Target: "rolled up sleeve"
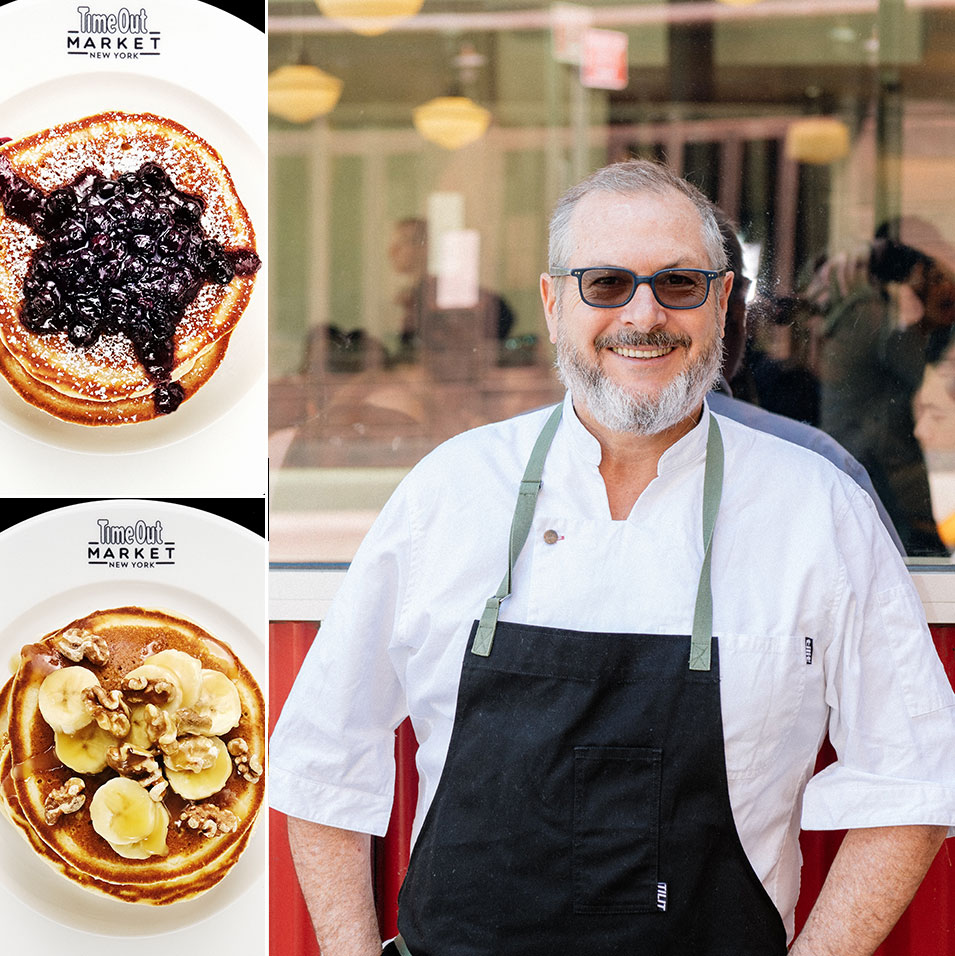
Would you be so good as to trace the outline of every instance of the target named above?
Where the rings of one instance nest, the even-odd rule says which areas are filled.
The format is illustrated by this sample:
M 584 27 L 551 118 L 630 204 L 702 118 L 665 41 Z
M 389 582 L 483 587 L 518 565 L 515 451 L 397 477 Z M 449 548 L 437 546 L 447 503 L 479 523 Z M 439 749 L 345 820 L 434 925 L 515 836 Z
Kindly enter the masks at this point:
M 826 699 L 829 706 L 829 737 L 838 759 L 810 780 L 803 797 L 802 826 L 807 829 L 832 829 L 900 825 L 945 825 L 955 836 L 955 697 L 931 639 L 920 601 L 906 569 L 888 539 L 857 505 L 848 509 L 838 527 L 843 573 L 833 605 L 832 639 L 826 651 Z
M 304 662 L 276 724 L 270 743 L 269 801 L 274 809 L 313 822 L 383 836 L 388 826 L 394 790 L 394 730 L 407 713 L 405 693 L 389 652 L 394 640 L 401 597 L 405 588 L 410 545 L 403 495 L 396 493 L 380 515 L 357 553 Z

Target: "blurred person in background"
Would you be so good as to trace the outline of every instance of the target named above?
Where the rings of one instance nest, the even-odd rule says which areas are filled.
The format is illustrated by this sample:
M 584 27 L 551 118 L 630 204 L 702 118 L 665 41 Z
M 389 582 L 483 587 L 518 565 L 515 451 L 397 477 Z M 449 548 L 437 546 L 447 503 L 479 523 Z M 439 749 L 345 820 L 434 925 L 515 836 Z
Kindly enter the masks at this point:
M 955 317 L 955 278 L 939 261 L 912 247 L 887 237 L 885 228 L 878 233 L 866 256 L 835 257 L 821 264 L 809 291 L 822 315 L 820 346 L 821 411 L 820 426 L 855 456 L 866 469 L 901 538 L 908 556 L 948 555 L 935 527 L 925 460 L 914 434 L 912 400 L 922 381 L 926 361 L 948 337 Z
M 718 206 L 714 210 L 723 240 L 729 269 L 733 274 L 733 283 L 728 300 L 723 341 L 724 363 L 717 387 L 707 398 L 712 410 L 756 429 L 770 433 L 820 454 L 853 479 L 870 496 L 887 531 L 903 556 L 905 552 L 900 538 L 865 469 L 853 456 L 827 433 L 793 416 L 765 408 L 735 397 L 732 383 L 745 375 L 748 350 L 750 310 L 746 303 L 752 280 L 745 276 L 743 254 L 735 225 Z M 805 306 L 794 297 L 786 302 L 792 314 L 802 310 Z
M 400 313 L 399 349 L 396 357 L 401 361 L 417 361 L 426 350 L 450 351 L 456 342 L 471 348 L 477 343 L 501 343 L 507 338 L 514 324 L 515 316 L 506 300 L 498 294 L 483 288 L 477 289 L 477 298 L 471 306 L 443 307 L 439 302 L 437 278 L 429 274 L 429 249 L 428 226 L 426 219 L 411 217 L 396 221 L 388 251 L 390 262 L 395 272 L 406 279 L 395 300 Z

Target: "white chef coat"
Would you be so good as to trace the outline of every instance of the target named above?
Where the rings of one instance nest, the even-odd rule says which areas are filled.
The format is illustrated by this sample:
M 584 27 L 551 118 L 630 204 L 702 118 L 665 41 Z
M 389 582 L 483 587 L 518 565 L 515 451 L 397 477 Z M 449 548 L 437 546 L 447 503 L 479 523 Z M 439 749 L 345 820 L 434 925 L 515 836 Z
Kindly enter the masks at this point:
M 813 452 L 718 416 L 725 448 L 725 480 L 713 544 L 714 633 L 719 637 L 725 752 L 733 813 L 746 854 L 791 931 L 799 883 L 798 830 L 905 824 L 955 825 L 955 698 L 939 661 L 906 568 L 867 496 L 844 474 Z M 400 485 L 361 546 L 295 683 L 270 742 L 270 801 L 275 808 L 302 819 L 380 835 L 387 830 L 394 788 L 393 729 L 409 714 L 418 740 L 419 795 L 414 833 L 418 833 L 438 782 L 449 743 L 462 659 L 471 626 L 504 573 L 517 485 L 548 411 L 541 410 L 457 436 L 427 456 Z M 702 555 L 701 505 L 708 408 L 699 425 L 664 452 L 653 480 L 625 520 L 612 520 L 601 475 L 599 445 L 574 414 L 570 397 L 545 465 L 533 526 L 515 567 L 512 594 L 501 607 L 502 620 L 596 632 L 689 634 Z M 827 731 L 840 760 L 813 778 L 815 758 Z M 494 740 L 487 741 L 488 760 L 494 760 Z

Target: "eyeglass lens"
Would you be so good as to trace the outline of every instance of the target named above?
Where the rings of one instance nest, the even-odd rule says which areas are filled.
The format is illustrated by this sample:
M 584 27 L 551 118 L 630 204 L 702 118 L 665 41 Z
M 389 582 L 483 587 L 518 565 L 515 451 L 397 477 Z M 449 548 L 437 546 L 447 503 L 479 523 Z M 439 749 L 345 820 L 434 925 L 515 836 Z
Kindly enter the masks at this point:
M 699 307 L 706 300 L 709 284 L 706 273 L 694 270 L 667 269 L 658 271 L 648 281 L 658 302 L 664 307 L 679 308 Z M 609 268 L 585 269 L 580 276 L 580 293 L 585 303 L 598 307 L 613 307 L 622 305 L 627 302 L 634 292 L 637 280 L 633 274 L 625 270 Z

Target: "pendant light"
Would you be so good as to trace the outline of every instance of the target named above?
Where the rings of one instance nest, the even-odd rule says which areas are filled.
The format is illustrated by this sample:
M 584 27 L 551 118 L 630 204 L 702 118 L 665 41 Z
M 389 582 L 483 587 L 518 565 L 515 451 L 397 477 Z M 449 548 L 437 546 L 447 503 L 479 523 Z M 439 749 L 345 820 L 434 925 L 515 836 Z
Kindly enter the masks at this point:
M 828 165 L 846 157 L 850 150 L 850 135 L 848 125 L 843 121 L 834 117 L 813 116 L 794 121 L 787 129 L 784 146 L 785 154 L 790 160 L 815 165 Z
M 338 102 L 344 85 L 342 80 L 314 66 L 306 64 L 280 66 L 268 76 L 268 111 L 291 122 L 303 124 L 330 112 Z
M 449 150 L 459 149 L 478 140 L 486 133 L 492 118 L 491 112 L 477 103 L 463 92 L 467 88 L 473 90 L 480 71 L 487 59 L 469 43 L 465 43 L 452 60 L 456 73 L 456 79 L 447 95 L 436 97 L 412 110 L 413 125 L 422 137 Z
M 367 36 L 376 36 L 384 33 L 398 22 L 413 16 L 419 12 L 423 4 L 423 0 L 315 0 L 318 9 L 326 16 L 342 23 L 354 32 Z
M 467 97 L 460 95 L 450 95 L 435 98 L 415 108 L 412 112 L 413 124 L 422 137 L 449 150 L 459 149 L 481 138 L 486 132 L 491 120 L 491 113 Z

